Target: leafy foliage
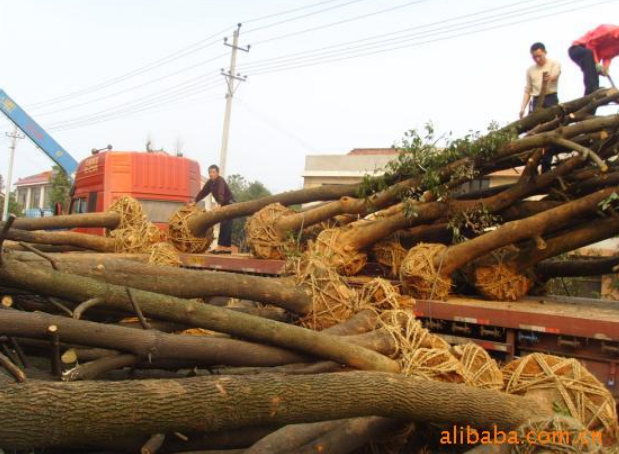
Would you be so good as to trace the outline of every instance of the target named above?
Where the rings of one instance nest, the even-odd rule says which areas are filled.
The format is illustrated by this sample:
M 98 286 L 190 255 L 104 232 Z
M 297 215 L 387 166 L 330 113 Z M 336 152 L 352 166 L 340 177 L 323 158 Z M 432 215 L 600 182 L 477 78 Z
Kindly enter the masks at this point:
M 448 223 L 448 227 L 452 232 L 454 243 L 460 243 L 479 235 L 483 234 L 488 229 L 494 227 L 500 224 L 501 220 L 500 216 L 494 215 L 487 210 L 483 205 L 478 209 L 473 209 L 455 213 L 450 219 Z
M 244 202 L 254 200 L 263 197 L 271 195 L 271 192 L 266 188 L 264 184 L 258 181 L 249 181 L 242 176 L 237 174 L 228 177 L 227 182 L 236 202 Z M 233 244 L 237 245 L 242 249 L 244 242 L 246 217 L 234 219 L 232 229 L 232 240 Z
M 478 175 L 473 165 L 475 161 L 489 159 L 508 143 L 517 137 L 517 132 L 510 130 L 501 130 L 495 122 L 490 125 L 487 133 L 483 134 L 479 131 L 471 131 L 462 138 L 452 139 L 452 134 L 437 137 L 434 126 L 429 122 L 422 133 L 412 129 L 406 132 L 400 144 L 394 147 L 399 151 L 397 157 L 384 168 L 384 174 L 379 177 L 366 176 L 359 189 L 358 197 L 366 197 L 385 189 L 396 182 L 410 178 L 418 178 L 420 185 L 399 195 L 402 199 L 411 198 L 419 199 L 424 191 L 430 191 L 441 198 L 449 196 L 447 189 L 449 183 L 473 179 Z M 457 167 L 452 165 L 463 158 L 470 158 Z M 445 170 L 450 164 L 453 168 L 446 174 Z
M 17 192 L 13 191 L 9 193 L 9 198 L 8 213 L 11 213 L 17 216 L 23 215 L 23 208 L 17 201 L 16 193 Z M 5 192 L 5 188 L 4 177 L 0 174 L 0 192 Z M 0 209 L 2 209 L 4 205 L 4 199 L 0 197 Z
M 50 202 L 52 206 L 59 202 L 63 207 L 63 211 L 67 208 L 69 200 L 69 195 L 71 184 L 70 180 L 64 170 L 57 166 L 53 166 L 52 174 L 50 178 L 51 187 Z

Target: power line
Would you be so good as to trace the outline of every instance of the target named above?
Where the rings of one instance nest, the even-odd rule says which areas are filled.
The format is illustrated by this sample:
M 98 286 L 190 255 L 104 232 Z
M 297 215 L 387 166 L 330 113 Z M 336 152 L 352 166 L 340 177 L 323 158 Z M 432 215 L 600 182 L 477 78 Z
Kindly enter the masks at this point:
M 257 45 L 266 43 L 281 39 L 299 35 L 347 23 L 367 18 L 413 5 L 433 0 L 415 0 L 409 2 L 384 9 L 342 20 L 306 29 L 288 33 L 256 42 L 252 45 Z
M 343 47 L 352 44 L 357 44 L 361 42 L 375 40 L 389 36 L 396 35 L 411 31 L 423 29 L 432 26 L 476 16 L 494 11 L 505 9 L 513 6 L 539 1 L 537 0 L 525 0 L 510 4 L 484 10 L 455 17 L 450 19 L 442 20 L 403 29 L 397 31 L 379 34 L 364 38 L 358 39 L 305 51 L 297 52 L 281 56 L 261 60 L 245 66 L 241 65 L 243 70 L 248 70 L 267 65 L 270 62 L 276 62 L 294 59 L 290 57 L 302 56 L 315 53 L 319 54 L 323 51 Z
M 277 22 L 271 24 L 267 24 L 263 26 L 248 30 L 244 33 L 249 33 L 280 25 L 286 23 L 302 19 L 318 14 L 336 9 L 353 4 L 354 4 L 368 0 L 350 0 L 350 1 L 340 4 L 332 6 L 316 11 Z
M 144 87 L 168 78 L 191 70 L 204 65 L 227 55 L 225 52 L 220 55 L 174 72 L 151 80 L 140 84 L 134 85 L 125 89 L 109 94 L 104 95 L 93 99 L 61 108 L 56 108 L 51 111 L 44 112 L 37 114 L 37 117 L 42 117 L 55 114 L 59 112 L 65 111 L 92 104 L 94 102 L 101 100 L 108 99 L 115 96 L 140 89 Z M 205 77 L 205 73 L 189 80 L 191 81 L 196 80 L 201 80 Z
M 555 15 L 559 15 L 581 10 L 600 5 L 616 2 L 618 0 L 609 0 L 566 10 L 554 12 L 525 19 L 483 28 L 460 33 L 443 37 L 428 39 L 399 46 L 378 49 L 346 56 L 339 55 L 335 57 L 307 59 L 303 62 L 296 64 L 273 66 L 251 74 L 254 76 L 295 69 L 347 60 L 375 54 L 385 52 L 418 46 L 470 35 L 482 32 L 506 27 L 519 24 L 524 22 L 537 20 Z
M 230 27 L 225 28 L 207 37 L 186 46 L 165 56 L 148 63 L 128 72 L 93 85 L 68 93 L 30 104 L 27 108 L 34 109 L 65 101 L 72 98 L 84 96 L 93 92 L 101 90 L 152 70 L 158 67 L 165 65 L 216 44 L 221 40 L 215 38 L 226 32 Z M 288 14 L 332 2 L 337 0 L 328 0 L 281 12 L 247 20 L 247 23 L 259 21 L 271 17 Z M 279 24 L 273 24 L 261 28 L 268 28 Z
M 154 93 L 138 98 L 129 103 L 120 104 L 88 115 L 66 120 L 58 121 L 47 127 L 52 128 L 69 124 L 78 123 L 83 121 L 95 119 L 128 111 L 132 109 L 151 105 L 164 103 L 172 99 L 176 99 L 180 96 L 186 97 L 203 91 L 208 88 L 219 86 L 219 82 L 214 81 L 220 77 L 214 74 L 210 79 L 192 83 L 162 92 L 165 94 Z
M 243 21 L 244 24 L 250 23 L 283 15 L 319 6 L 325 4 L 332 3 L 340 0 L 326 0 L 314 4 L 296 8 L 284 11 L 263 16 Z
M 28 106 L 34 108 L 44 105 L 54 104 L 73 97 L 80 97 L 90 93 L 107 87 L 144 73 L 158 67 L 176 60 L 190 54 L 211 46 L 220 42 L 220 40 L 213 41 L 203 45 L 190 51 L 189 50 L 201 43 L 212 39 L 217 36 L 219 36 L 226 31 L 227 28 L 206 38 L 175 52 L 129 72 L 83 89 L 35 103 Z
M 64 131 L 82 128 L 127 117 L 133 117 L 140 113 L 152 114 L 172 110 L 176 108 L 194 105 L 203 105 L 221 100 L 221 96 L 211 96 L 211 97 L 191 99 L 192 100 L 177 100 L 176 102 L 164 103 L 146 108 L 140 109 L 121 115 L 114 116 L 90 122 L 87 122 L 66 127 L 59 127 L 54 129 L 50 129 L 50 131 Z

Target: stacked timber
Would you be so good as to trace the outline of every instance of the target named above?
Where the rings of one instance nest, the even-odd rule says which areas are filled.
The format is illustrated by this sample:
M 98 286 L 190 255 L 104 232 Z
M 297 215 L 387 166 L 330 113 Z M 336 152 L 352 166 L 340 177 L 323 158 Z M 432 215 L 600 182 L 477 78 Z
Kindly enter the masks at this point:
M 173 215 L 166 233 L 149 223 L 138 203 L 124 196 L 108 212 L 35 219 L 9 219 L 0 230 L 0 418 L 0 446 L 5 452 L 162 453 L 381 453 L 498 452 L 618 452 L 619 434 L 615 401 L 604 385 L 575 360 L 536 353 L 501 365 L 477 344 L 451 346 L 414 317 L 415 299 L 447 299 L 450 294 L 468 292 L 493 299 L 515 301 L 553 277 L 612 273 L 619 260 L 613 257 L 599 260 L 565 259 L 567 253 L 619 234 L 619 115 L 595 115 L 596 109 L 619 100 L 617 90 L 601 90 L 586 97 L 536 112 L 514 123 L 437 146 L 434 138 L 409 133 L 385 175 L 356 185 L 330 186 L 284 193 L 208 212 L 189 205 Z M 179 254 L 206 252 L 212 240 L 212 227 L 221 221 L 250 215 L 246 228 L 249 246 L 255 257 L 286 260 L 284 276 L 266 277 L 182 268 Z M 530 434 L 558 430 L 575 435 L 540 446 L 528 444 L 487 447 L 482 436 L 501 431 L 522 441 Z M 462 184 L 510 167 L 522 169 L 514 184 L 462 193 Z M 468 447 L 449 435 L 474 430 L 479 438 Z M 47 229 L 105 227 L 106 236 Z M 383 277 L 365 277 L 368 261 L 382 265 Z M 550 153 L 554 164 L 549 171 L 539 172 L 541 158 Z M 324 202 L 299 211 L 290 207 L 308 202 Z M 582 433 L 592 434 L 591 443 L 584 443 Z

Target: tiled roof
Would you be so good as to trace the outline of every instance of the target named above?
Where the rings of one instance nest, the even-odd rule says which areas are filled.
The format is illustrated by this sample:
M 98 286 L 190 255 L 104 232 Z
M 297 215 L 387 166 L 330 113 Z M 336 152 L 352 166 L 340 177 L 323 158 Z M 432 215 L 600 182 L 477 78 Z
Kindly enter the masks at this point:
M 15 184 L 15 186 L 21 186 L 30 185 L 43 184 L 48 183 L 52 174 L 52 171 L 46 171 L 41 173 L 22 178 L 19 179 Z
M 394 155 L 398 154 L 398 150 L 394 148 L 355 148 L 348 153 L 348 155 Z

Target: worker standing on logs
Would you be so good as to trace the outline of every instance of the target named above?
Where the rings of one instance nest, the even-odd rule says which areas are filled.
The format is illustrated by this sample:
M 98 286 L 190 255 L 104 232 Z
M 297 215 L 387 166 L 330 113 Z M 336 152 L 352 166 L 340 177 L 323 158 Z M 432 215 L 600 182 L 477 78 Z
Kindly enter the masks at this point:
M 610 78 L 609 69 L 612 58 L 619 55 L 619 26 L 613 25 L 600 25 L 575 41 L 569 49 L 568 53 L 571 59 L 581 68 L 584 78 L 585 96 L 599 89 L 599 74 Z
M 547 58 L 547 52 L 544 44 L 540 42 L 536 42 L 530 48 L 530 52 L 535 64 L 529 67 L 526 73 L 526 82 L 525 89 L 520 111 L 520 118 L 523 118 L 528 107 L 530 113 L 539 107 L 546 108 L 559 104 L 558 95 L 558 82 L 561 72 L 560 62 Z M 542 172 L 546 172 L 550 170 L 552 162 L 552 154 L 546 151 L 541 159 Z
M 214 209 L 229 205 L 234 202 L 233 195 L 225 179 L 221 176 L 217 165 L 211 165 L 208 170 L 209 172 L 209 179 L 195 198 L 195 203 L 200 201 L 211 193 L 219 206 Z M 218 246 L 212 252 L 218 254 L 231 254 L 232 219 L 226 219 L 220 223 L 220 227 L 218 241 Z

